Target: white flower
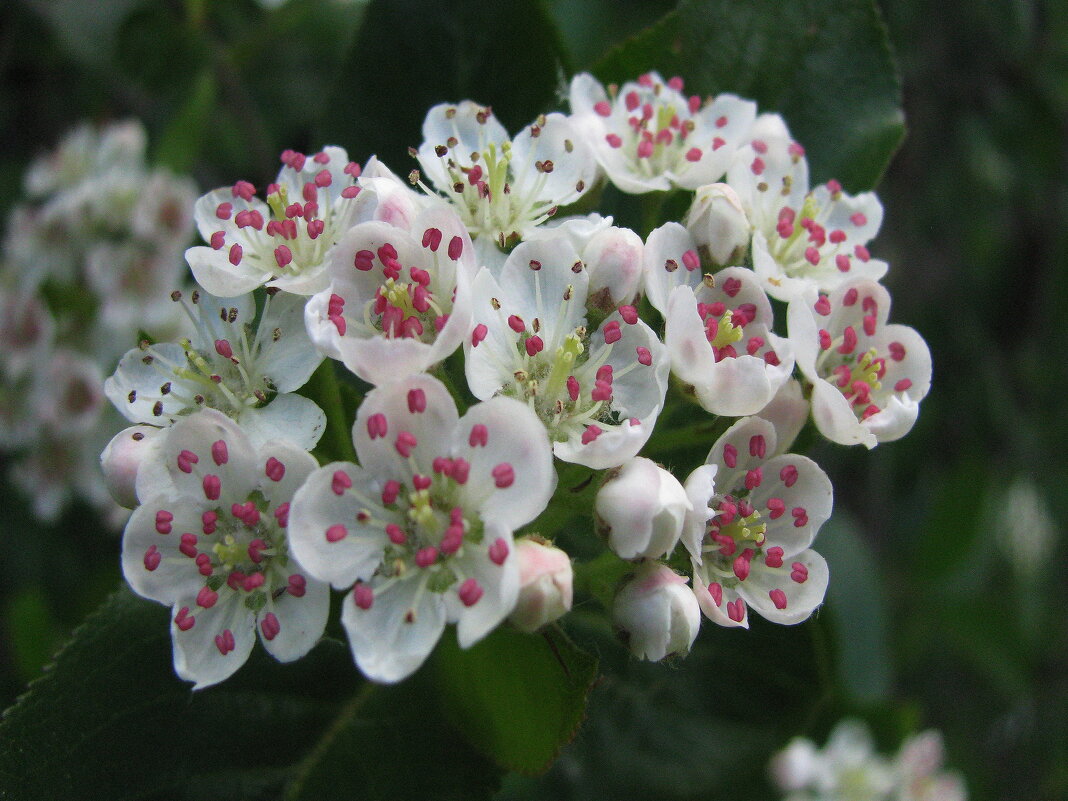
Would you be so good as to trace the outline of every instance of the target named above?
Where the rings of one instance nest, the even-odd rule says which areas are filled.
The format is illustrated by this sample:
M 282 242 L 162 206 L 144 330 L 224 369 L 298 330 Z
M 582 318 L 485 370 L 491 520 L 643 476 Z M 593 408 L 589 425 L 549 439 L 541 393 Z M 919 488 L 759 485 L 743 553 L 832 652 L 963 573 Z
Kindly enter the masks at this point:
M 326 264 L 327 253 L 347 229 L 374 206 L 373 193 L 363 194 L 356 182 L 361 170 L 340 147 L 328 147 L 311 157 L 287 149 L 281 157 L 284 164 L 275 182 L 267 187 L 265 203 L 255 197 L 255 186 L 240 180 L 233 187 L 216 189 L 197 200 L 194 215 L 201 236 L 210 245 L 192 247 L 185 254 L 197 283 L 219 297 L 236 297 L 263 285 L 302 295 L 312 295 L 327 285 Z
M 33 197 L 39 197 L 76 186 L 93 178 L 112 173 L 142 172 L 147 141 L 145 130 L 140 121 L 128 120 L 109 125 L 98 130 L 86 122 L 80 125 L 65 136 L 56 150 L 34 161 L 25 175 L 24 182 L 28 194 Z
M 131 350 L 121 360 L 115 373 L 104 383 L 106 395 L 130 422 L 164 426 L 203 407 L 219 409 L 238 422 L 257 446 L 276 438 L 286 438 L 308 451 L 316 445 L 325 426 L 325 416 L 314 402 L 296 394 L 323 359 L 309 340 L 303 321 L 304 298 L 283 294 L 268 298 L 254 330 L 255 304 L 251 294 L 226 301 L 194 291 L 191 304 L 185 305 L 196 330 L 194 338 L 180 343 L 161 343 Z M 174 297 L 185 304 L 177 292 Z
M 328 586 L 309 577 L 290 551 L 286 533 L 291 497 L 316 466 L 314 458 L 287 441 L 274 441 L 257 448 L 231 419 L 209 408 L 172 425 L 151 460 L 170 478 L 163 487 L 147 487 L 139 480 L 140 507 L 132 514 L 123 536 L 122 563 L 125 577 L 137 594 L 173 607 L 171 626 L 176 673 L 200 689 L 224 680 L 245 663 L 258 633 L 266 650 L 283 663 L 301 657 L 317 642 L 325 626 L 329 605 Z
M 918 332 L 908 326 L 887 324 L 891 299 L 886 289 L 873 281 L 863 279 L 841 286 L 827 297 L 807 293 L 791 302 L 788 309 L 789 332 L 802 373 L 812 384 L 812 415 L 818 429 L 826 438 L 843 445 L 863 444 L 870 449 L 880 442 L 897 440 L 909 432 L 918 416 L 919 404 L 929 390 L 932 366 L 928 347 Z
M 464 345 L 466 375 L 473 395 L 483 400 L 501 393 L 530 404 L 548 430 L 555 454 L 561 459 L 599 469 L 616 466 L 637 453 L 650 435 L 666 395 L 669 364 L 664 347 L 632 306 L 623 306 L 603 320 L 595 332 L 588 331 L 585 315 L 589 276 L 573 247 L 564 237 L 522 243 L 510 254 L 497 279 L 484 267 L 473 284 L 473 331 Z
M 885 262 L 872 259 L 866 245 L 878 232 L 883 216 L 882 206 L 872 192 L 850 197 L 835 180 L 809 190 L 808 164 L 801 146 L 793 141 L 781 117 L 772 113 L 759 116 L 746 144 L 738 150 L 726 180 L 737 193 L 753 227 L 752 254 L 753 267 L 769 296 L 787 301 L 808 287 L 829 292 L 850 279 L 862 277 L 878 280 L 888 270 Z
M 420 213 L 412 222 L 412 232 L 376 220 L 353 226 L 341 239 L 330 257 L 330 286 L 310 300 L 304 314 L 308 332 L 321 351 L 340 360 L 365 381 L 378 385 L 430 369 L 458 348 L 470 328 L 470 282 L 475 270 L 473 247 L 461 221 L 450 207 L 439 206 Z
M 701 558 L 694 558 L 694 592 L 705 615 L 720 625 L 748 627 L 747 608 L 751 607 L 772 623 L 795 624 L 805 620 L 824 599 L 828 577 L 825 559 L 809 548 L 820 526 L 829 518 L 832 506 L 832 486 L 819 466 L 804 456 L 776 453 L 776 434 L 773 425 L 758 417 L 747 417 L 734 424 L 716 441 L 705 462 L 717 465 L 715 494 L 709 501 L 715 512 L 705 527 Z
M 644 243 L 634 231 L 612 225 L 612 218 L 593 213 L 585 217 L 571 217 L 549 222 L 537 229 L 527 237 L 526 241 L 566 236 L 585 264 L 589 275 L 587 305 L 591 312 L 609 313 L 620 306 L 633 303 L 642 286 Z M 489 264 L 495 275 L 499 275 L 498 265 Z M 504 255 L 500 253 L 500 266 L 505 261 Z
M 5 386 L 14 378 L 20 378 L 45 362 L 53 344 L 55 329 L 54 318 L 39 295 L 14 288 L 0 287 L 0 344 L 0 369 L 5 377 Z
M 598 492 L 595 501 L 595 509 L 610 548 L 623 559 L 655 559 L 670 554 L 679 540 L 688 513 L 693 513 L 693 506 L 684 488 L 673 475 L 652 461 L 643 457 L 633 457 L 609 475 L 608 479 Z
M 789 341 L 772 333 L 773 313 L 770 303 L 751 270 L 731 266 L 713 274 L 703 274 L 694 238 L 679 223 L 668 223 L 650 233 L 645 254 L 647 296 L 651 302 L 665 317 L 665 344 L 670 355 L 672 371 L 693 390 L 700 405 L 713 414 L 737 416 L 756 413 L 766 405 L 792 373 L 795 358 Z
M 519 568 L 511 532 L 538 516 L 556 487 L 551 452 L 541 425 L 525 405 L 502 397 L 472 406 L 461 419 L 447 390 L 438 380 L 422 373 L 371 390 L 360 407 L 352 434 L 360 464 L 332 463 L 313 473 L 294 499 L 290 518 L 294 552 L 315 576 L 340 588 L 353 587 L 344 600 L 342 617 L 357 665 L 372 680 L 395 683 L 415 671 L 430 653 L 448 622 L 456 622 L 459 645 L 466 649 L 490 632 L 514 609 L 519 589 Z
M 571 609 L 573 597 L 573 569 L 569 556 L 562 550 L 535 537 L 523 537 L 515 542 L 516 557 L 519 563 L 519 593 L 515 608 L 508 619 L 519 630 L 530 633 L 558 619 Z
M 424 141 L 418 152 L 419 163 L 435 189 L 454 204 L 474 239 L 485 237 L 505 248 L 524 238 L 554 214 L 558 208 L 575 202 L 592 187 L 597 175 L 596 159 L 567 117 L 558 113 L 541 116 L 512 140 L 488 107 L 466 100 L 458 104 L 439 104 L 430 109 L 423 124 Z
M 599 162 L 613 184 L 623 191 L 634 194 L 679 187 L 692 190 L 717 180 L 726 172 L 733 154 L 748 132 L 756 114 L 756 103 L 724 93 L 708 102 L 695 95 L 687 98 L 682 92 L 682 80 L 676 77 L 666 82 L 654 71 L 610 93 L 587 72 L 574 76 L 570 86 L 570 103 L 576 125 L 590 141 Z
M 748 250 L 751 233 L 751 226 L 736 192 L 727 184 L 717 183 L 699 187 L 683 222 L 692 236 L 702 257 L 715 266 L 727 266 L 739 264 Z
M 614 625 L 619 629 L 633 654 L 639 658 L 656 662 L 670 655 L 687 655 L 700 628 L 700 611 L 693 594 L 687 587 L 687 579 L 677 574 L 665 565 L 655 562 L 644 562 L 616 595 L 612 610 Z

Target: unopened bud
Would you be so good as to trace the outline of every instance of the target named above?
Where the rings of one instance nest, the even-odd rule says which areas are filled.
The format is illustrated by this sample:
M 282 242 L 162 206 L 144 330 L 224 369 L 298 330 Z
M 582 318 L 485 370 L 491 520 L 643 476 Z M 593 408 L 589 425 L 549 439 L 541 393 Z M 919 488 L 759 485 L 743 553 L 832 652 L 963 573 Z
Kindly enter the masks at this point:
M 573 573 L 570 558 L 563 550 L 529 537 L 516 540 L 515 551 L 518 559 L 520 578 L 520 589 L 517 604 L 509 619 L 517 628 L 525 632 L 532 632 L 561 617 L 571 609 Z
M 101 466 L 108 489 L 115 501 L 124 508 L 132 509 L 139 505 L 135 487 L 138 469 L 148 455 L 155 447 L 158 434 L 164 429 L 143 425 L 126 428 L 113 437 L 101 454 Z
M 647 458 L 635 457 L 626 462 L 599 490 L 595 502 L 595 510 L 608 538 L 609 547 L 623 559 L 655 559 L 670 553 L 679 540 L 687 514 L 693 512 L 693 506 L 683 487 L 674 476 Z
M 727 266 L 739 264 L 748 250 L 752 228 L 737 194 L 728 184 L 716 183 L 698 188 L 693 202 L 683 222 L 698 245 L 702 256 L 716 266 Z
M 635 656 L 652 661 L 658 661 L 669 655 L 688 653 L 697 635 L 700 624 L 700 609 L 695 595 L 687 586 L 687 579 L 677 574 L 665 565 L 655 562 L 645 562 L 617 594 L 613 607 L 614 624 Z

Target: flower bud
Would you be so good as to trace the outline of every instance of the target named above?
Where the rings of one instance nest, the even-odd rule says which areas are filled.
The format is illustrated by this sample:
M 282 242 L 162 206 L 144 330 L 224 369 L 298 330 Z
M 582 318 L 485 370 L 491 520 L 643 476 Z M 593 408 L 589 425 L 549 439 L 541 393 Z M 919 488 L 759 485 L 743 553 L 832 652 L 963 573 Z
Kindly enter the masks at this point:
M 702 258 L 719 267 L 739 264 L 748 249 L 751 233 L 751 225 L 735 190 L 725 183 L 715 183 L 698 188 L 693 202 L 683 222 L 698 245 Z
M 107 488 L 116 502 L 124 508 L 134 509 L 138 504 L 135 486 L 137 472 L 146 455 L 155 447 L 161 429 L 144 425 L 139 425 L 125 429 L 114 436 L 101 453 L 101 466 Z
M 639 236 L 630 229 L 612 226 L 597 232 L 580 252 L 589 272 L 588 303 L 602 311 L 611 311 L 619 306 L 632 303 L 641 284 L 644 244 Z
M 602 487 L 596 496 L 595 509 L 612 550 L 624 559 L 655 559 L 672 551 L 680 537 L 687 513 L 693 512 L 693 506 L 684 488 L 670 473 L 645 457 L 635 457 L 626 462 Z
M 530 537 L 516 540 L 515 551 L 518 560 L 520 579 L 520 589 L 516 606 L 509 619 L 519 630 L 530 633 L 559 618 L 571 609 L 573 591 L 572 587 L 573 573 L 570 558 L 563 550 Z
M 618 592 L 613 607 L 614 624 L 621 633 L 635 656 L 657 662 L 670 654 L 687 654 L 697 635 L 700 624 L 700 610 L 696 597 L 687 586 L 687 579 L 660 563 L 648 562 L 642 564 L 633 576 Z

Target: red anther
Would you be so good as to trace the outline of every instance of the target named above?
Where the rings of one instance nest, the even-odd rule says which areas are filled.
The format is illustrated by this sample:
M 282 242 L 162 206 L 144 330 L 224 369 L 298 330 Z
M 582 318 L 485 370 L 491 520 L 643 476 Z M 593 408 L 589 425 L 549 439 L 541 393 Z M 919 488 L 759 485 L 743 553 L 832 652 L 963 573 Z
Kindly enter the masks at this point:
M 613 379 L 613 367 L 609 364 L 605 364 L 598 368 L 595 374 L 595 380 L 599 381 L 603 381 L 611 384 Z
M 622 145 L 622 140 L 617 134 L 611 133 L 607 134 L 605 138 L 608 144 L 613 148 L 620 148 Z
M 479 423 L 474 425 L 470 431 L 469 440 L 469 445 L 472 447 L 481 446 L 486 447 L 488 440 L 488 428 L 483 424 Z
M 368 610 L 373 606 L 374 600 L 374 594 L 372 589 L 367 585 L 361 582 L 357 582 L 354 586 L 352 594 L 355 605 L 362 610 Z
M 717 607 L 722 603 L 723 590 L 721 585 L 717 582 L 713 582 L 708 585 L 708 591 Z
M 604 341 L 608 345 L 613 344 L 621 339 L 622 335 L 619 322 L 615 320 L 611 320 L 604 325 L 603 330 Z
M 251 592 L 264 584 L 265 580 L 264 574 L 260 572 L 255 572 L 246 576 L 242 584 L 244 591 Z
M 514 483 L 515 475 L 514 469 L 510 463 L 505 462 L 497 464 L 492 470 L 490 474 L 494 477 L 495 486 L 500 489 L 504 489 L 510 487 Z
M 216 529 L 218 514 L 213 510 L 209 510 L 202 513 L 202 530 L 205 535 L 211 535 Z
M 525 324 L 521 317 L 517 315 L 510 315 L 507 321 L 510 328 L 517 333 L 521 333 L 525 331 Z
M 347 322 L 341 314 L 335 313 L 333 314 L 328 314 L 328 318 L 331 323 L 333 323 L 338 332 L 338 336 L 344 336 L 347 329 Z
M 740 623 L 744 619 L 746 611 L 745 603 L 743 599 L 739 598 L 732 602 L 727 602 L 727 613 L 729 618 L 736 623 Z
M 641 103 L 638 93 L 632 90 L 625 95 L 624 100 L 627 111 L 631 112 L 638 108 Z
M 174 622 L 177 628 L 183 632 L 190 630 L 195 624 L 195 617 L 189 614 L 189 607 L 183 606 L 174 618 Z
M 209 586 L 205 585 L 199 590 L 196 600 L 197 605 L 206 609 L 213 607 L 218 600 L 218 596 L 217 592 L 213 591 Z
M 687 270 L 692 272 L 700 267 L 700 260 L 696 251 L 689 249 L 682 254 L 682 260 L 683 264 Z
M 222 231 L 215 231 L 210 238 L 210 245 L 215 250 L 221 249 L 225 243 L 225 233 Z
M 289 247 L 283 244 L 274 249 L 274 255 L 276 263 L 280 269 L 283 269 L 292 262 L 293 259 L 292 252 Z
M 280 631 L 280 624 L 276 616 L 273 612 L 268 612 L 264 617 L 260 624 L 261 632 L 264 638 L 269 641 L 273 640 L 277 636 Z
M 464 459 L 459 457 L 454 459 L 450 473 L 451 478 L 458 484 L 463 485 L 467 482 L 470 471 L 470 463 Z
M 315 202 L 317 195 L 317 188 L 313 182 L 307 182 L 303 185 L 302 192 L 302 197 L 305 202 Z
M 619 307 L 619 314 L 626 324 L 635 324 L 638 320 L 638 313 L 636 308 L 631 305 L 626 305 Z
M 829 237 L 830 242 L 834 244 L 839 244 L 844 241 L 847 237 L 846 233 L 840 229 L 835 229 L 830 232 Z
M 797 583 L 803 583 L 807 580 L 809 575 L 807 566 L 800 562 L 794 562 L 791 566 L 792 570 L 791 575 L 791 579 Z
M 407 536 L 403 529 L 399 525 L 392 523 L 386 525 L 385 530 L 390 542 L 396 545 L 401 545 L 407 543 Z
M 529 357 L 533 357 L 544 349 L 544 342 L 539 336 L 535 335 L 525 339 L 524 345 L 526 352 Z
M 255 194 L 256 190 L 253 184 L 247 181 L 239 180 L 232 186 L 232 195 L 235 197 L 240 197 L 244 200 L 249 202 Z
M 228 448 L 226 442 L 220 439 L 214 442 L 211 447 L 211 451 L 213 460 L 218 467 L 228 462 Z
M 414 414 L 424 412 L 427 406 L 425 393 L 423 389 L 417 388 L 413 388 L 407 394 L 407 404 L 410 413 Z
M 766 503 L 769 513 L 770 519 L 776 519 L 782 516 L 785 512 L 785 504 L 783 500 L 776 497 L 771 497 Z
M 436 563 L 439 554 L 437 548 L 432 546 L 427 546 L 417 551 L 414 558 L 415 564 L 421 568 L 426 568 L 431 566 Z
M 310 239 L 314 240 L 325 231 L 325 221 L 321 219 L 312 219 L 307 222 L 307 232 Z
M 594 402 L 609 401 L 612 399 L 612 387 L 611 383 L 601 380 L 595 381 L 595 387 L 591 394 L 591 398 Z
M 399 455 L 405 458 L 409 458 L 411 454 L 411 450 L 418 445 L 418 440 L 410 431 L 401 431 L 398 435 L 395 441 L 394 446 Z
M 609 117 L 611 114 L 611 105 L 606 101 L 602 100 L 594 104 L 594 109 L 597 114 L 604 117 Z
M 373 440 L 387 435 L 388 431 L 388 423 L 384 414 L 380 413 L 375 413 L 369 417 L 366 424 L 369 437 Z
M 271 480 L 276 482 L 281 481 L 285 474 L 285 465 L 275 457 L 272 456 L 267 459 L 265 467 L 265 475 Z
M 843 343 L 835 351 L 841 354 L 849 354 L 854 351 L 858 343 L 857 335 L 855 329 L 851 326 L 846 326 L 843 332 Z
M 231 630 L 227 629 L 220 634 L 215 636 L 214 641 L 220 653 L 224 656 L 231 652 L 235 649 L 236 645 L 234 636 Z
M 650 366 L 652 363 L 652 355 L 649 349 L 639 345 L 636 349 L 637 359 L 639 363 L 645 366 Z
M 748 355 L 753 356 L 765 345 L 765 341 L 761 337 L 753 336 L 747 342 L 746 351 Z
M 781 361 L 777 354 L 773 351 L 769 350 L 764 353 L 763 357 L 765 362 L 770 366 L 776 366 L 780 365 Z
M 911 380 L 907 378 L 903 378 L 898 381 L 894 384 L 894 391 L 899 392 L 904 392 L 911 388 L 912 384 Z
M 155 545 L 151 545 L 146 551 L 143 558 L 143 562 L 146 569 L 151 572 L 157 569 L 162 559 L 162 556 Z
M 503 565 L 507 558 L 510 552 L 508 544 L 503 538 L 498 537 L 490 546 L 488 550 L 488 554 L 491 561 L 498 566 Z
M 362 190 L 360 186 L 351 186 L 343 188 L 340 194 L 343 199 L 351 199 L 357 197 Z
M 787 465 L 780 470 L 780 478 L 787 488 L 792 487 L 798 479 L 799 475 L 799 471 L 795 465 Z
M 875 315 L 866 315 L 863 319 L 863 329 L 866 335 L 871 336 L 875 334 L 877 323 L 877 319 Z
M 764 436 L 759 434 L 751 436 L 749 443 L 749 451 L 751 456 L 759 458 L 764 458 L 766 451 L 766 441 Z
M 757 467 L 748 471 L 745 478 L 745 485 L 747 489 L 752 490 L 760 486 L 762 479 L 762 468 Z
M 750 562 L 744 555 L 740 555 L 732 562 L 732 568 L 735 575 L 740 581 L 744 581 L 748 577 L 750 570 Z
M 651 157 L 654 151 L 654 146 L 652 142 L 648 141 L 643 141 L 638 144 L 637 151 L 637 156 L 640 158 L 647 158 Z
M 352 479 L 347 473 L 342 470 L 338 470 L 333 473 L 331 484 L 331 488 L 334 494 L 340 496 L 348 489 L 352 487 Z
M 870 259 L 870 254 L 867 248 L 861 245 L 857 245 L 854 249 L 854 254 L 857 258 L 863 262 L 868 262 Z
M 820 295 L 813 307 L 816 312 L 822 316 L 828 316 L 831 312 L 831 305 L 829 299 L 826 295 Z
M 198 541 L 197 536 L 191 533 L 185 533 L 181 535 L 179 549 L 182 554 L 190 558 L 195 558 L 198 553 L 196 546 Z
M 332 182 L 332 176 L 328 169 L 323 169 L 316 174 L 314 178 L 314 182 L 317 187 L 322 188 L 329 186 Z
M 467 578 L 461 585 L 457 593 L 460 600 L 467 607 L 473 606 L 482 596 L 484 591 L 477 581 L 473 578 Z
M 228 259 L 232 265 L 236 266 L 241 262 L 243 250 L 240 244 L 234 243 L 229 250 Z
M 426 490 L 431 486 L 432 480 L 430 476 L 426 476 L 419 474 L 413 474 L 412 483 L 415 490 Z
M 287 501 L 276 507 L 273 513 L 277 521 L 278 525 L 282 528 L 286 528 L 288 525 L 288 517 L 290 505 Z
M 726 466 L 733 469 L 737 464 L 737 457 L 738 455 L 736 447 L 732 444 L 728 443 L 723 447 L 723 459 Z
M 835 258 L 835 262 L 837 269 L 841 272 L 848 272 L 851 268 L 850 260 L 848 256 L 843 254 L 838 254 Z
M 597 438 L 603 432 L 601 428 L 595 425 L 587 425 L 581 437 L 581 443 L 584 445 L 594 442 Z
M 286 591 L 295 598 L 303 597 L 306 592 L 306 580 L 302 574 L 291 574 L 288 578 Z
M 761 176 L 765 169 L 765 162 L 759 157 L 755 157 L 751 164 L 750 168 L 754 175 Z
M 218 205 L 216 209 L 216 218 L 226 220 L 231 218 L 233 206 L 231 202 L 223 202 Z
M 894 361 L 899 362 L 904 360 L 906 356 L 906 349 L 902 343 L 895 341 L 888 344 L 888 350 L 891 357 Z
M 256 538 L 249 543 L 247 550 L 250 559 L 253 563 L 258 564 L 262 562 L 264 557 L 262 552 L 267 549 L 267 544 L 262 538 Z
M 693 95 L 688 98 L 687 107 L 691 115 L 696 113 L 700 110 L 702 103 L 701 98 L 697 95 Z
M 449 243 L 448 250 L 448 257 L 454 261 L 459 260 L 463 252 L 463 242 L 462 238 L 458 236 L 453 236 Z
M 729 277 L 724 283 L 722 288 L 724 293 L 729 297 L 733 298 L 742 290 L 742 284 L 741 280 L 735 277 Z
M 471 336 L 471 342 L 473 347 L 476 347 L 484 340 L 488 333 L 488 329 L 486 325 L 479 323 L 481 324 L 476 325 Z
M 173 520 L 173 514 L 165 510 L 160 510 L 156 512 L 155 521 L 155 528 L 158 534 L 165 535 L 171 533 L 172 528 L 171 523 Z
M 787 598 L 783 590 L 778 588 L 776 588 L 769 591 L 769 596 L 776 608 L 783 611 L 787 606 Z
M 447 556 L 456 552 L 463 544 L 463 535 L 464 533 L 462 524 L 454 523 L 448 527 L 444 536 L 439 544 L 439 549 L 441 553 Z
M 204 476 L 202 483 L 203 492 L 208 500 L 219 500 L 221 489 L 221 482 L 219 477 L 215 475 L 210 474 Z
M 777 568 L 781 567 L 783 563 L 784 549 L 778 546 L 771 546 L 765 553 L 765 563 L 768 568 Z
M 409 269 L 409 273 L 413 281 L 418 284 L 420 288 L 424 288 L 428 287 L 431 281 L 431 276 L 429 272 L 423 269 L 414 266 Z M 420 312 L 425 312 L 427 309 L 421 309 Z M 428 291 L 424 295 L 429 296 Z

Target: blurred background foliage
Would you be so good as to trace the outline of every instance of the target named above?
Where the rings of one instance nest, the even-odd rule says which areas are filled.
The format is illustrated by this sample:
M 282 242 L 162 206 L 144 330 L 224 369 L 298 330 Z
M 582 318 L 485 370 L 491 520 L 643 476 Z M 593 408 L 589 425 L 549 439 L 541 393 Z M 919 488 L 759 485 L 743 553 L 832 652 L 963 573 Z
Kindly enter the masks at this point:
M 602 674 L 579 735 L 543 776 L 507 775 L 471 790 L 471 797 L 582 799 L 774 798 L 764 774 L 768 757 L 796 733 L 823 740 L 835 721 L 850 713 L 871 722 L 884 751 L 920 727 L 944 730 L 949 764 L 963 772 L 975 800 L 1068 798 L 1068 564 L 1062 532 L 1068 513 L 1068 424 L 1064 424 L 1068 316 L 1068 7 L 1056 0 L 883 0 L 879 4 L 899 64 L 907 137 L 877 187 L 887 218 L 872 252 L 889 261 L 894 320 L 918 328 L 932 345 L 934 385 L 911 436 L 868 453 L 813 442 L 811 455 L 832 475 L 837 513 L 816 544 L 833 566 L 828 603 L 814 619 L 791 629 L 755 621 L 749 634 L 705 625 L 693 654 L 676 665 L 638 664 L 612 643 L 602 616 L 578 607 L 567 625 L 575 640 L 598 651 Z M 511 130 L 555 103 L 560 77 L 620 58 L 614 48 L 673 10 L 666 0 L 546 0 L 542 2 L 459 2 L 291 0 L 273 11 L 251 1 L 15 0 L 0 5 L 0 212 L 17 202 L 27 164 L 83 118 L 99 122 L 137 116 L 148 126 L 155 161 L 192 174 L 203 190 L 246 178 L 261 186 L 277 172 L 277 152 L 340 143 L 360 162 L 375 152 L 402 175 L 426 109 L 435 102 L 471 97 L 490 104 Z M 87 509 L 73 508 L 56 526 L 42 527 L 13 488 L 3 485 L 4 513 L 0 519 L 0 704 L 8 707 L 79 623 L 119 584 L 118 539 L 104 532 Z M 187 794 L 239 784 L 245 797 L 272 797 L 287 768 L 279 765 L 256 786 L 225 772 L 191 781 Z M 814 180 L 833 159 L 835 120 L 829 121 L 827 141 L 801 140 L 815 153 Z M 330 650 L 304 671 L 326 680 L 342 674 L 337 654 Z M 816 131 L 820 109 L 796 108 L 786 95 L 777 107 L 793 126 L 807 113 Z M 731 90 L 730 62 L 706 53 L 705 67 Z M 827 3 L 789 0 L 790 18 L 811 15 Z M 328 697 L 285 720 L 319 721 Z M 160 615 L 150 615 L 157 649 L 167 649 Z M 736 42 L 740 84 L 748 41 Z M 852 177 L 857 190 L 876 179 L 861 172 Z M 157 788 L 143 797 L 182 797 Z

